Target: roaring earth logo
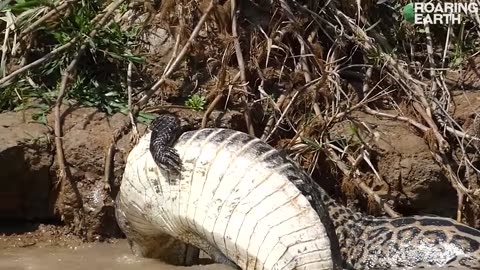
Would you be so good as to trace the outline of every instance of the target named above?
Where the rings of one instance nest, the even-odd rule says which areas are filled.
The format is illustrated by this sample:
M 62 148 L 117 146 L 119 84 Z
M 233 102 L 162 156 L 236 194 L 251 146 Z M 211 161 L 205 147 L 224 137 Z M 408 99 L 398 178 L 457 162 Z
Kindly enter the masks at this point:
M 457 24 L 461 23 L 463 16 L 471 14 L 478 14 L 480 5 L 477 1 L 471 0 L 472 1 L 456 2 L 418 2 L 410 3 L 408 6 L 409 11 L 413 14 L 413 22 L 416 24 L 422 24 L 426 23 L 431 24 Z M 407 7 L 405 7 L 405 12 L 407 12 Z

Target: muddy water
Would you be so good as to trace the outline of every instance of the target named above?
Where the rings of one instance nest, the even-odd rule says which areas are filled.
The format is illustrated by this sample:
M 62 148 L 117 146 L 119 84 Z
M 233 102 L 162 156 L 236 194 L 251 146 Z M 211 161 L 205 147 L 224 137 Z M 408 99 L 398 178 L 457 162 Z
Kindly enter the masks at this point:
M 179 267 L 166 264 L 156 260 L 137 257 L 131 254 L 127 242 L 124 240 L 112 244 L 102 243 L 84 244 L 74 247 L 47 246 L 43 247 L 39 246 L 11 248 L 4 248 L 0 247 L 0 270 L 62 270 L 66 269 L 71 270 L 233 270 L 230 267 L 217 264 L 187 267 Z M 441 270 L 446 268 L 434 268 L 428 270 Z M 448 268 L 455 270 L 462 270 L 459 268 Z M 415 268 L 407 270 L 420 270 Z
M 97 243 L 83 244 L 79 246 L 70 248 L 66 247 L 54 247 L 56 246 L 14 248 L 0 249 L 0 270 L 62 270 L 66 269 L 73 270 L 131 270 L 135 269 L 150 270 L 229 270 L 233 269 L 223 265 L 215 264 L 211 265 L 187 267 L 179 267 L 168 265 L 156 260 L 136 257 L 131 252 L 126 241 L 120 241 L 114 244 L 102 243 Z

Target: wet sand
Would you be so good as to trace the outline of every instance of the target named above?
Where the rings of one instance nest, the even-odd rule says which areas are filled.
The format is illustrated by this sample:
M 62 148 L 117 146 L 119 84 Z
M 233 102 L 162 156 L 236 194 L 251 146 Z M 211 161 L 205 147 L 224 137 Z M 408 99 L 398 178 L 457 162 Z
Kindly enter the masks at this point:
M 126 241 L 122 240 L 112 244 L 104 243 L 88 243 L 73 247 L 50 246 L 42 247 L 33 246 L 31 247 L 0 249 L 0 270 L 61 270 L 65 269 L 74 270 L 131 270 L 135 269 L 150 270 L 177 270 L 181 269 L 198 270 L 229 270 L 233 269 L 223 265 L 216 264 L 200 266 L 184 267 L 179 267 L 165 264 L 157 260 L 143 258 L 134 256 L 131 252 Z
M 106 243 L 87 243 L 74 246 L 76 247 L 54 246 L 40 246 L 22 247 L 0 248 L 0 270 L 62 270 L 66 269 L 73 270 L 175 270 L 233 270 L 230 267 L 218 264 L 191 266 L 193 267 L 181 267 L 169 265 L 157 260 L 137 257 L 132 254 L 126 240 L 120 240 L 112 244 Z M 433 267 L 428 270 L 441 270 L 446 268 Z M 408 270 L 417 270 L 417 268 L 408 268 Z M 454 270 L 456 269 L 461 270 L 461 268 L 448 268 Z

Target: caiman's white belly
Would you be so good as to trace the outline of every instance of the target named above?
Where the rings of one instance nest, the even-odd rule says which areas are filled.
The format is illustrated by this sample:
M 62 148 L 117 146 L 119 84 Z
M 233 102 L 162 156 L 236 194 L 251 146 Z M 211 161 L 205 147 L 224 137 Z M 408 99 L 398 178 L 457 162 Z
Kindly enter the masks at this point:
M 256 139 L 248 139 L 244 133 L 220 129 L 204 129 L 199 131 L 187 132 L 180 137 L 175 145 L 183 163 L 183 170 L 181 175 L 170 174 L 156 165 L 149 151 L 150 133 L 143 136 L 138 144 L 129 155 L 121 188 L 122 199 L 127 204 L 138 209 L 146 220 L 142 222 L 151 225 L 137 229 L 147 235 L 166 233 L 204 249 L 210 244 L 243 269 L 332 269 L 333 265 L 329 239 L 318 215 L 307 200 L 292 182 L 292 176 L 296 169 L 293 164 L 284 161 L 276 150 Z M 294 181 L 303 180 L 299 175 Z

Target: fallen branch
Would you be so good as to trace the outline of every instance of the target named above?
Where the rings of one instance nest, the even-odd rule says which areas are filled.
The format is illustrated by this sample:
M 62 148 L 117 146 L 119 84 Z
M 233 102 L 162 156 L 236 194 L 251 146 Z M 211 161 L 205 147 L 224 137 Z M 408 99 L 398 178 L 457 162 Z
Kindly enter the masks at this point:
M 72 1 L 68 0 L 66 0 L 59 5 L 54 7 L 48 12 L 40 18 L 31 24 L 24 30 L 19 34 L 19 39 L 22 40 L 24 39 L 26 35 L 35 30 L 36 28 L 49 19 L 54 16 L 58 16 L 62 10 L 66 8 L 71 4 L 72 4 Z
M 249 93 L 247 85 L 247 81 L 245 69 L 245 64 L 243 56 L 240 45 L 237 29 L 237 21 L 236 2 L 235 0 L 231 0 L 231 7 L 232 29 L 232 33 L 234 41 L 234 45 L 237 58 L 238 66 L 239 66 L 241 83 L 245 93 L 245 95 L 241 95 L 240 99 L 243 104 L 244 108 L 244 116 L 247 128 L 250 135 L 255 136 L 255 131 L 251 119 L 249 106 L 247 100 L 246 94 Z
M 149 99 L 159 88 L 159 87 L 163 85 L 168 77 L 176 70 L 180 63 L 184 58 L 186 54 L 189 50 L 193 42 L 198 35 L 206 20 L 209 16 L 213 9 L 216 1 L 212 0 L 202 16 L 193 31 L 186 43 L 175 60 L 168 69 L 162 76 L 145 94 L 137 103 L 136 109 L 133 110 L 135 114 L 147 103 Z
M 201 128 L 205 128 L 207 125 L 208 120 L 210 115 L 224 96 L 223 91 L 224 85 L 225 87 L 226 72 L 225 68 L 222 67 L 219 73 L 219 77 L 214 91 L 212 92 L 215 96 L 214 100 L 210 103 L 202 118 L 201 127 Z M 207 96 L 207 100 L 209 99 Z
M 127 85 L 128 105 L 128 116 L 130 119 L 132 127 L 133 132 L 131 140 L 132 141 L 136 144 L 139 138 L 139 133 L 136 124 L 135 119 L 132 112 L 132 88 L 131 83 L 132 69 L 133 63 L 129 62 L 127 69 Z
M 374 198 L 374 199 L 383 210 L 391 217 L 400 217 L 401 215 L 394 210 L 369 187 L 359 178 L 361 173 L 358 169 L 359 164 L 363 159 L 363 154 L 360 155 L 355 159 L 349 156 L 349 159 L 351 163 L 351 168 L 341 160 L 337 154 L 331 149 L 333 148 L 328 147 L 326 153 L 332 161 L 336 163 L 338 168 L 342 171 L 345 176 L 354 176 L 351 177 L 356 185 L 365 193 L 370 196 Z
M 284 110 L 279 118 L 276 122 L 275 126 L 273 128 L 265 138 L 264 141 L 268 141 L 270 137 L 274 134 L 276 130 L 280 125 L 290 108 L 296 99 L 300 91 L 296 91 L 293 95 L 292 98 Z
M 107 148 L 105 152 L 104 165 L 104 189 L 108 191 L 109 192 L 111 192 L 111 178 L 114 167 L 115 144 L 116 143 L 112 141 Z
M 392 115 L 387 113 L 381 112 L 374 110 L 367 106 L 363 106 L 363 107 L 365 111 L 366 112 L 370 114 L 388 118 L 400 120 L 406 122 L 419 129 L 423 132 L 429 131 L 429 127 L 426 126 L 422 124 L 417 121 L 407 117 L 398 115 Z M 480 138 L 455 129 L 451 127 L 446 126 L 445 129 L 449 132 L 461 138 L 478 141 L 480 141 Z
M 61 107 L 63 100 L 66 95 L 68 82 L 73 79 L 74 73 L 77 65 L 91 39 L 97 34 L 98 30 L 106 24 L 107 20 L 114 11 L 124 0 L 117 0 L 113 5 L 109 5 L 99 21 L 96 24 L 86 40 L 83 43 L 76 56 L 64 71 L 63 74 L 57 99 L 54 108 L 55 122 L 54 129 L 57 158 L 58 165 L 59 187 L 58 193 L 60 196 L 60 201 L 62 201 L 62 191 L 64 188 L 65 180 L 68 180 L 76 194 L 76 200 L 81 202 L 81 196 L 70 176 L 67 167 L 63 147 L 63 139 L 62 124 Z
M 65 44 L 53 50 L 47 54 L 33 62 L 30 63 L 14 71 L 1 79 L 0 80 L 0 87 L 4 87 L 13 79 L 17 76 L 24 73 L 33 68 L 38 66 L 69 49 L 78 43 L 80 39 L 80 37 L 76 37 L 72 39 L 72 40 Z
M 414 104 L 415 108 L 425 120 L 431 129 L 437 141 L 438 150 L 442 153 L 446 153 L 450 150 L 450 146 L 440 133 L 436 123 L 432 120 L 431 106 L 427 100 L 423 89 L 420 87 L 421 83 L 410 75 L 391 55 L 385 53 L 378 48 L 374 46 L 368 35 L 357 25 L 352 22 L 352 19 L 337 9 L 336 15 L 340 17 L 340 19 L 347 23 L 350 28 L 359 38 L 355 40 L 365 51 L 381 56 L 385 61 L 387 68 L 397 74 L 409 85 L 410 85 L 414 95 L 419 99 L 423 107 Z

